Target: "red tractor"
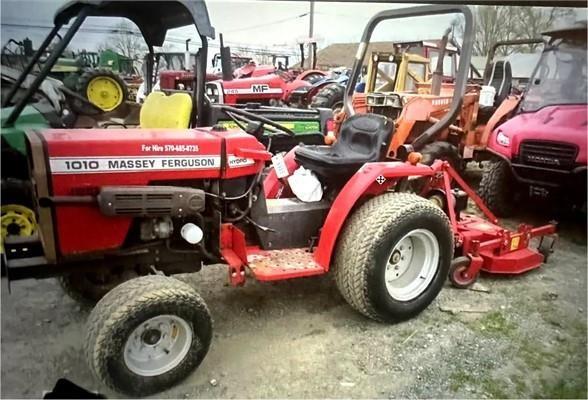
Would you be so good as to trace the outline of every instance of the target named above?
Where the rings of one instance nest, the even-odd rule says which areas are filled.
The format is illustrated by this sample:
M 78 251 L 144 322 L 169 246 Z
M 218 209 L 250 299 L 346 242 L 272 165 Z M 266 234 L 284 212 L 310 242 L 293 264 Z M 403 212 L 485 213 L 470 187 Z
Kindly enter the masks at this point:
M 219 104 L 237 105 L 251 103 L 258 103 L 262 105 L 276 106 L 287 105 L 298 105 L 299 97 L 292 94 L 300 89 L 312 87 L 315 82 L 325 78 L 327 73 L 316 69 L 316 43 L 311 41 L 310 46 L 312 50 L 311 67 L 307 71 L 302 68 L 289 68 L 287 58 L 274 58 L 274 62 L 279 64 L 276 66 L 256 65 L 253 61 L 233 72 L 228 64 L 223 65 L 223 79 L 209 82 L 206 86 L 206 93 L 212 103 Z M 231 51 L 226 47 L 221 46 L 221 54 L 226 58 Z M 301 55 L 301 66 L 304 66 L 304 47 L 302 43 L 300 47 Z
M 420 154 L 407 151 L 405 161 L 386 161 L 386 149 L 393 133 L 393 121 L 376 114 L 354 115 L 349 94 L 344 101 L 350 117 L 342 124 L 340 138 L 333 146 L 299 146 L 283 157 L 273 157 L 259 141 L 268 125 L 279 131 L 279 125 L 261 116 L 234 107 L 213 105 L 234 117 L 241 129 L 206 126 L 210 111 L 204 101 L 203 80 L 197 78 L 198 110 L 190 114 L 191 98 L 183 92 L 168 96 L 154 91 L 143 103 L 141 129 L 61 129 L 27 131 L 36 215 L 40 226 L 37 236 L 8 238 L 5 243 L 6 268 L 11 279 L 69 274 L 111 277 L 110 286 L 120 284 L 102 297 L 89 317 L 84 351 L 92 371 L 106 386 L 136 397 L 166 389 L 192 372 L 203 361 L 212 340 L 212 320 L 205 302 L 191 286 L 164 274 L 198 271 L 209 264 L 227 263 L 229 282 L 236 287 L 245 284 L 246 280 L 272 281 L 324 275 L 332 270 L 338 288 L 349 305 L 368 318 L 388 323 L 405 320 L 418 314 L 436 298 L 449 274 L 455 285 L 466 286 L 473 282 L 481 270 L 508 275 L 539 267 L 545 256 L 529 246 L 531 237 L 553 233 L 554 225 L 532 228 L 523 224 L 514 233 L 497 226 L 497 221 L 448 163 L 438 160 L 430 166 L 417 163 Z M 432 138 L 456 119 L 466 86 L 466 73 L 472 48 L 473 15 L 465 6 L 428 6 L 382 11 L 373 18 L 365 29 L 361 42 L 368 43 L 375 26 L 384 20 L 451 13 L 463 13 L 465 29 L 463 49 L 453 99 L 455 106 L 425 132 Z M 181 2 L 193 17 L 202 43 L 197 71 L 204 72 L 209 37 L 214 36 L 203 1 Z M 311 202 L 299 200 L 294 178 L 302 166 L 317 175 L 323 195 Z M 400 193 L 409 177 L 419 177 L 424 183 L 420 194 Z M 191 129 L 167 129 L 161 125 L 177 122 L 179 110 L 190 117 Z M 487 219 L 463 213 L 468 195 L 482 209 Z M 363 46 L 352 68 L 360 70 L 367 53 Z
M 550 38 L 544 49 L 537 66 L 523 95 L 504 102 L 492 117 L 490 126 L 494 130 L 485 130 L 484 135 L 487 139 L 486 149 L 492 156 L 490 164 L 480 183 L 480 194 L 492 211 L 501 216 L 506 216 L 512 213 L 522 198 L 560 198 L 558 203 L 586 209 L 587 155 L 587 81 L 586 24 L 579 27 L 565 29 L 546 33 Z

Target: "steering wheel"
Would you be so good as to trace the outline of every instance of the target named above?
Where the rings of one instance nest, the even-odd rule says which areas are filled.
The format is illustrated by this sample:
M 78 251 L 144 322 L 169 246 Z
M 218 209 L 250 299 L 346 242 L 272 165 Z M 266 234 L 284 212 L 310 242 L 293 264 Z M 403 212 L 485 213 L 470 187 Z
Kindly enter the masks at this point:
M 242 124 L 242 122 L 248 123 L 251 122 L 259 122 L 262 124 L 261 128 L 266 128 L 274 133 L 283 134 L 292 137 L 296 136 L 295 132 L 265 117 L 250 112 L 245 110 L 230 106 L 224 105 L 214 105 L 226 113 L 241 129 L 245 130 L 245 128 Z
M 98 113 L 103 113 L 104 111 L 96 105 L 90 102 L 88 99 L 66 87 L 65 85 L 62 85 L 58 87 L 65 95 L 80 101 Z

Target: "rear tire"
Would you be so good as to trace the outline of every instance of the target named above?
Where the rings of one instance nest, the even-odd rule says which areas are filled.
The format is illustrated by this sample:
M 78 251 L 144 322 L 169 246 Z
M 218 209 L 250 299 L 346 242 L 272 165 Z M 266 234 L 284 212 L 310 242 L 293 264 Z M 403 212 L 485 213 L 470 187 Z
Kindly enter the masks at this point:
M 84 97 L 89 99 L 88 92 L 91 88 L 91 84 L 99 79 L 105 79 L 111 82 L 111 88 L 117 87 L 117 91 L 105 91 L 107 108 L 99 104 L 94 102 L 92 103 L 105 112 L 110 112 L 115 110 L 124 104 L 128 97 L 128 89 L 123 79 L 117 74 L 112 71 L 104 69 L 86 71 L 79 79 L 77 83 L 77 92 Z M 72 104 L 76 112 L 85 115 L 94 115 L 99 114 L 99 111 L 79 101 L 73 100 Z
M 337 249 L 334 267 L 336 283 L 342 295 L 351 306 L 364 315 L 375 320 L 389 322 L 405 320 L 418 314 L 428 306 L 438 294 L 445 281 L 453 255 L 453 236 L 447 216 L 437 207 L 427 200 L 414 194 L 406 193 L 387 193 L 371 199 L 364 204 L 353 214 L 343 230 Z M 406 254 L 402 251 L 413 251 Z
M 515 190 L 514 185 L 515 181 L 509 164 L 505 161 L 500 159 L 490 162 L 487 170 L 483 173 L 478 192 L 481 198 L 489 209 L 498 217 L 507 217 L 512 215 L 514 208 Z
M 87 331 L 85 341 L 85 355 L 92 371 L 103 383 L 115 390 L 131 396 L 143 396 L 155 393 L 166 389 L 187 377 L 203 360 L 209 348 L 212 335 L 212 319 L 205 303 L 192 287 L 176 279 L 158 275 L 151 275 L 134 279 L 120 285 L 111 291 L 99 302 L 91 313 L 87 323 Z
M 313 108 L 327 108 L 335 110 L 342 107 L 345 91 L 345 87 L 337 83 L 333 83 L 326 86 L 318 91 L 318 92 L 312 99 L 310 107 Z

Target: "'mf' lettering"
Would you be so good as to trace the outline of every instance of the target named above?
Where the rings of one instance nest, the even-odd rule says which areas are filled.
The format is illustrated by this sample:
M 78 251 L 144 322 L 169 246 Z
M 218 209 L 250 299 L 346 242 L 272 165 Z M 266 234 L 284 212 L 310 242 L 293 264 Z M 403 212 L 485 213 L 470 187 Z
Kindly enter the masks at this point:
M 269 90 L 269 85 L 265 84 L 254 84 L 250 86 L 253 93 L 263 93 Z

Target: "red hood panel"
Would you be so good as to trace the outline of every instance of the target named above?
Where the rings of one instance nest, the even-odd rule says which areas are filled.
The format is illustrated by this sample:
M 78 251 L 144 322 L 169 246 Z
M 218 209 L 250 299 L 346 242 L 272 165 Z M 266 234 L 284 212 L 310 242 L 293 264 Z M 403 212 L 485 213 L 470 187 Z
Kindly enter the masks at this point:
M 263 161 L 248 155 L 264 151 L 264 147 L 252 136 L 240 130 L 214 131 L 207 129 L 165 130 L 131 129 L 80 129 L 74 130 L 57 129 L 43 131 L 39 134 L 45 142 L 50 172 L 51 191 L 53 196 L 97 195 L 102 186 L 121 185 L 148 185 L 154 182 L 172 185 L 178 180 L 227 179 L 253 175 L 265 166 Z M 73 254 L 118 248 L 124 241 L 132 220 L 128 217 L 106 217 L 92 204 L 57 206 L 55 216 L 60 254 L 65 256 Z M 226 150 L 225 166 L 221 168 L 223 146 Z
M 525 140 L 540 140 L 575 144 L 578 148 L 577 163 L 586 164 L 587 160 L 587 146 L 588 110 L 586 105 L 563 105 L 546 107 L 536 112 L 524 113 L 517 115 L 495 129 L 489 140 L 489 147 L 509 158 L 516 156 L 519 152 L 520 143 Z M 505 147 L 497 144 L 496 136 L 499 131 L 510 138 L 510 147 Z

